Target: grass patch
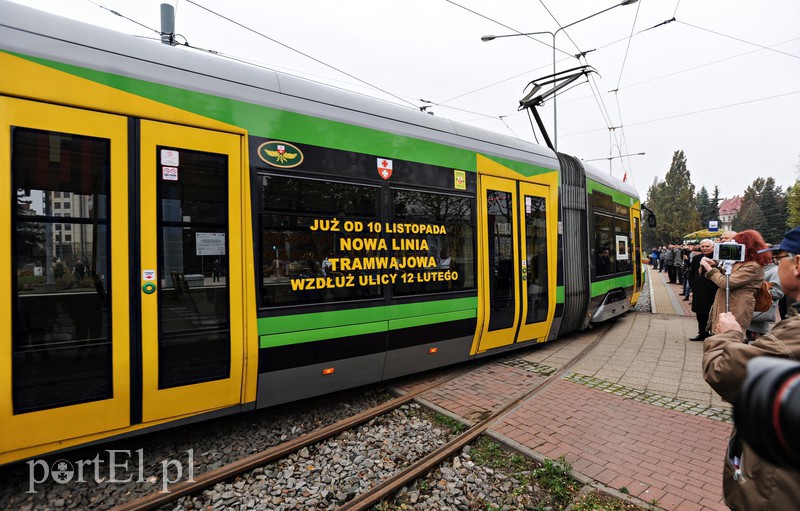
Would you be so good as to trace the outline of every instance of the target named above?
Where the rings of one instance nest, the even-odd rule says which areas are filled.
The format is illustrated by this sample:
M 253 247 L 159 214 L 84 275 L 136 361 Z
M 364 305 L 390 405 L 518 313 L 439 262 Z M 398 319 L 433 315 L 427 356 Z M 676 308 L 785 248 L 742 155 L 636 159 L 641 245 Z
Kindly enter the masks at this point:
M 595 490 L 585 495 L 581 496 L 579 500 L 573 504 L 572 510 L 576 511 L 645 511 L 645 509 L 627 500 L 617 498 L 605 493 L 600 492 Z M 653 510 L 657 509 L 657 502 L 653 502 L 646 510 Z
M 433 418 L 434 423 L 435 423 L 450 430 L 450 432 L 457 435 L 463 433 L 468 427 L 464 424 L 459 421 L 441 413 L 437 413 Z

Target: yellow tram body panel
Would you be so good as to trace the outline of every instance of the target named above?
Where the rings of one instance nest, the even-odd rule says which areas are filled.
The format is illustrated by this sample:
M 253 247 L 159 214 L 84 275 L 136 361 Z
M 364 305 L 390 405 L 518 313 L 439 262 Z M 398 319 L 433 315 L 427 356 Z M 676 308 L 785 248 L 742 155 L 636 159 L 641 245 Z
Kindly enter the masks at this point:
M 230 234 L 235 241 L 237 260 L 231 264 L 231 280 L 246 282 L 244 276 L 254 272 L 253 252 L 241 249 L 252 245 L 252 232 L 248 167 L 247 134 L 244 129 L 60 71 L 5 52 L 0 52 L 0 122 L 8 134 L 11 126 L 27 126 L 41 130 L 108 138 L 111 142 L 111 229 L 115 234 L 112 253 L 113 353 L 113 398 L 19 414 L 13 414 L 10 398 L 0 401 L 0 464 L 184 419 L 218 408 L 243 405 L 255 401 L 258 364 L 258 345 L 255 292 L 252 285 L 240 285 L 236 293 L 231 293 L 231 310 L 239 314 L 237 319 L 231 318 L 231 333 L 234 338 L 230 382 L 223 391 L 207 388 L 181 393 L 172 388 L 171 402 L 158 397 L 158 392 L 144 390 L 144 419 L 133 426 L 129 421 L 131 400 L 128 302 L 130 293 L 129 274 L 141 274 L 141 269 L 130 267 L 127 233 L 130 222 L 140 221 L 128 216 L 128 128 L 126 116 L 157 120 L 167 124 L 150 123 L 150 142 L 164 144 L 159 138 L 159 130 L 180 130 L 230 139 L 227 148 L 232 157 L 230 204 Z M 0 347 L 5 355 L 0 358 L 0 395 L 11 396 L 12 377 L 11 362 L 12 339 L 11 322 L 3 322 Z M 10 248 L 12 240 L 10 206 L 0 209 L 0 243 Z M 0 280 L 0 309 L 10 317 L 12 292 L 9 279 Z M 0 195 L 12 198 L 11 179 L 0 180 Z M 10 139 L 0 137 L 0 154 L 11 154 Z M 8 269 L 13 267 L 10 250 L 2 250 L 0 259 Z M 144 311 L 143 332 L 153 331 L 149 311 Z M 3 175 L 10 176 L 9 159 L 6 155 L 0 169 Z M 144 363 L 153 363 L 152 352 L 145 348 Z M 200 144 L 204 138 L 190 137 Z

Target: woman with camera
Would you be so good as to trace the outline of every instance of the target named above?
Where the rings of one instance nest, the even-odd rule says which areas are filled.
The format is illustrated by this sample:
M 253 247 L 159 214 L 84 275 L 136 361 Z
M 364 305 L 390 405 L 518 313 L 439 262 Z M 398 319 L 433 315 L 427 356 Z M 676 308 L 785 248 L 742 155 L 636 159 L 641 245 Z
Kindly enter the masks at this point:
M 791 316 L 776 325 L 771 332 L 759 337 L 750 344 L 745 343 L 745 328 L 742 321 L 732 313 L 715 314 L 714 330 L 717 334 L 704 340 L 703 371 L 705 380 L 728 403 L 736 403 L 742 391 L 742 386 L 747 376 L 747 362 L 753 358 L 767 356 L 800 360 L 800 302 L 794 302 Z M 735 427 L 729 442 L 723 469 L 723 495 L 726 503 L 732 510 L 800 510 L 800 471 L 768 457 L 758 445 L 751 437 L 739 435 Z M 784 293 L 794 300 L 800 300 L 800 226 L 787 233 L 781 243 L 764 249 L 761 255 L 769 257 L 778 267 L 778 276 Z M 762 439 L 778 439 L 785 443 L 784 439 L 766 427 L 754 433 Z M 774 424 L 774 406 L 761 406 L 766 415 L 765 424 Z M 785 449 L 786 457 L 798 458 L 799 454 Z M 737 237 L 737 243 L 744 239 Z
M 770 255 L 765 253 L 758 253 L 759 250 L 768 248 L 761 235 L 756 230 L 748 230 L 737 233 L 733 241 L 744 246 L 744 260 L 731 263 L 725 262 L 726 268 L 730 267 L 730 274 L 723 273 L 717 262 L 704 256 L 700 263 L 705 270 L 705 277 L 715 283 L 718 288 L 710 313 L 709 324 L 709 329 L 713 334 L 718 333 L 715 329 L 720 315 L 724 312 L 732 313 L 743 330 L 746 330 L 752 319 L 755 303 L 755 293 L 760 287 L 764 279 L 764 267 L 771 259 Z

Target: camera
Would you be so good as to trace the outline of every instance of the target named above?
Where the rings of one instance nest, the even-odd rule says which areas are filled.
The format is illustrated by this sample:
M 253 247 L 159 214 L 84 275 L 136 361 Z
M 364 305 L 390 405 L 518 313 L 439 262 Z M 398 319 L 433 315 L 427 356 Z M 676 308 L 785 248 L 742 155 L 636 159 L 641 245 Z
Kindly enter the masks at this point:
M 745 247 L 743 244 L 731 243 L 715 243 L 713 255 L 713 259 L 725 262 L 735 262 L 744 261 L 745 255 Z
M 734 422 L 741 437 L 759 456 L 775 465 L 800 470 L 800 436 L 796 434 L 800 427 L 800 363 L 774 357 L 762 356 L 750 360 L 747 365 L 748 374 L 733 410 Z

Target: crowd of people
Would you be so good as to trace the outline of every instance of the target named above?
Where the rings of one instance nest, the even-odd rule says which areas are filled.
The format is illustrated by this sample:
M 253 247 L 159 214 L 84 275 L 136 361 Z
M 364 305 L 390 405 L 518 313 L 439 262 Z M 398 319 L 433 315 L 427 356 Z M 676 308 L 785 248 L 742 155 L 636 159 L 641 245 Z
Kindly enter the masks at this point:
M 697 318 L 698 332 L 690 341 L 701 341 L 713 334 L 720 313 L 730 310 L 740 323 L 750 341 L 759 335 L 769 332 L 772 324 L 778 320 L 786 318 L 788 307 L 777 273 L 777 266 L 768 253 L 758 251 L 771 248 L 756 230 L 747 230 L 740 233 L 733 231 L 722 232 L 717 240 L 705 239 L 698 242 L 678 243 L 651 249 L 650 265 L 658 271 L 667 273 L 668 283 L 680 286 L 680 293 L 684 301 L 691 301 L 691 307 Z M 745 260 L 724 266 L 712 258 L 715 243 L 737 243 L 745 246 Z M 770 311 L 754 312 L 755 293 L 763 281 L 770 282 L 773 306 Z
M 800 360 L 800 232 L 800 226 L 786 233 L 783 240 L 773 245 L 767 244 L 760 233 L 754 230 L 722 233 L 716 243 L 735 243 L 744 246 L 744 260 L 714 260 L 715 240 L 703 239 L 699 243 L 673 244 L 652 249 L 650 256 L 652 267 L 659 272 L 666 271 L 669 283 L 682 286 L 681 293 L 685 300 L 690 300 L 697 319 L 698 333 L 688 340 L 703 342 L 703 372 L 705 380 L 724 400 L 735 404 L 747 375 L 747 362 L 760 355 Z M 739 437 L 735 425 L 723 465 L 723 492 L 726 505 L 735 510 L 800 509 L 800 471 L 775 465 L 765 460 Z M 756 297 L 767 288 L 772 303 L 763 310 L 756 310 Z

